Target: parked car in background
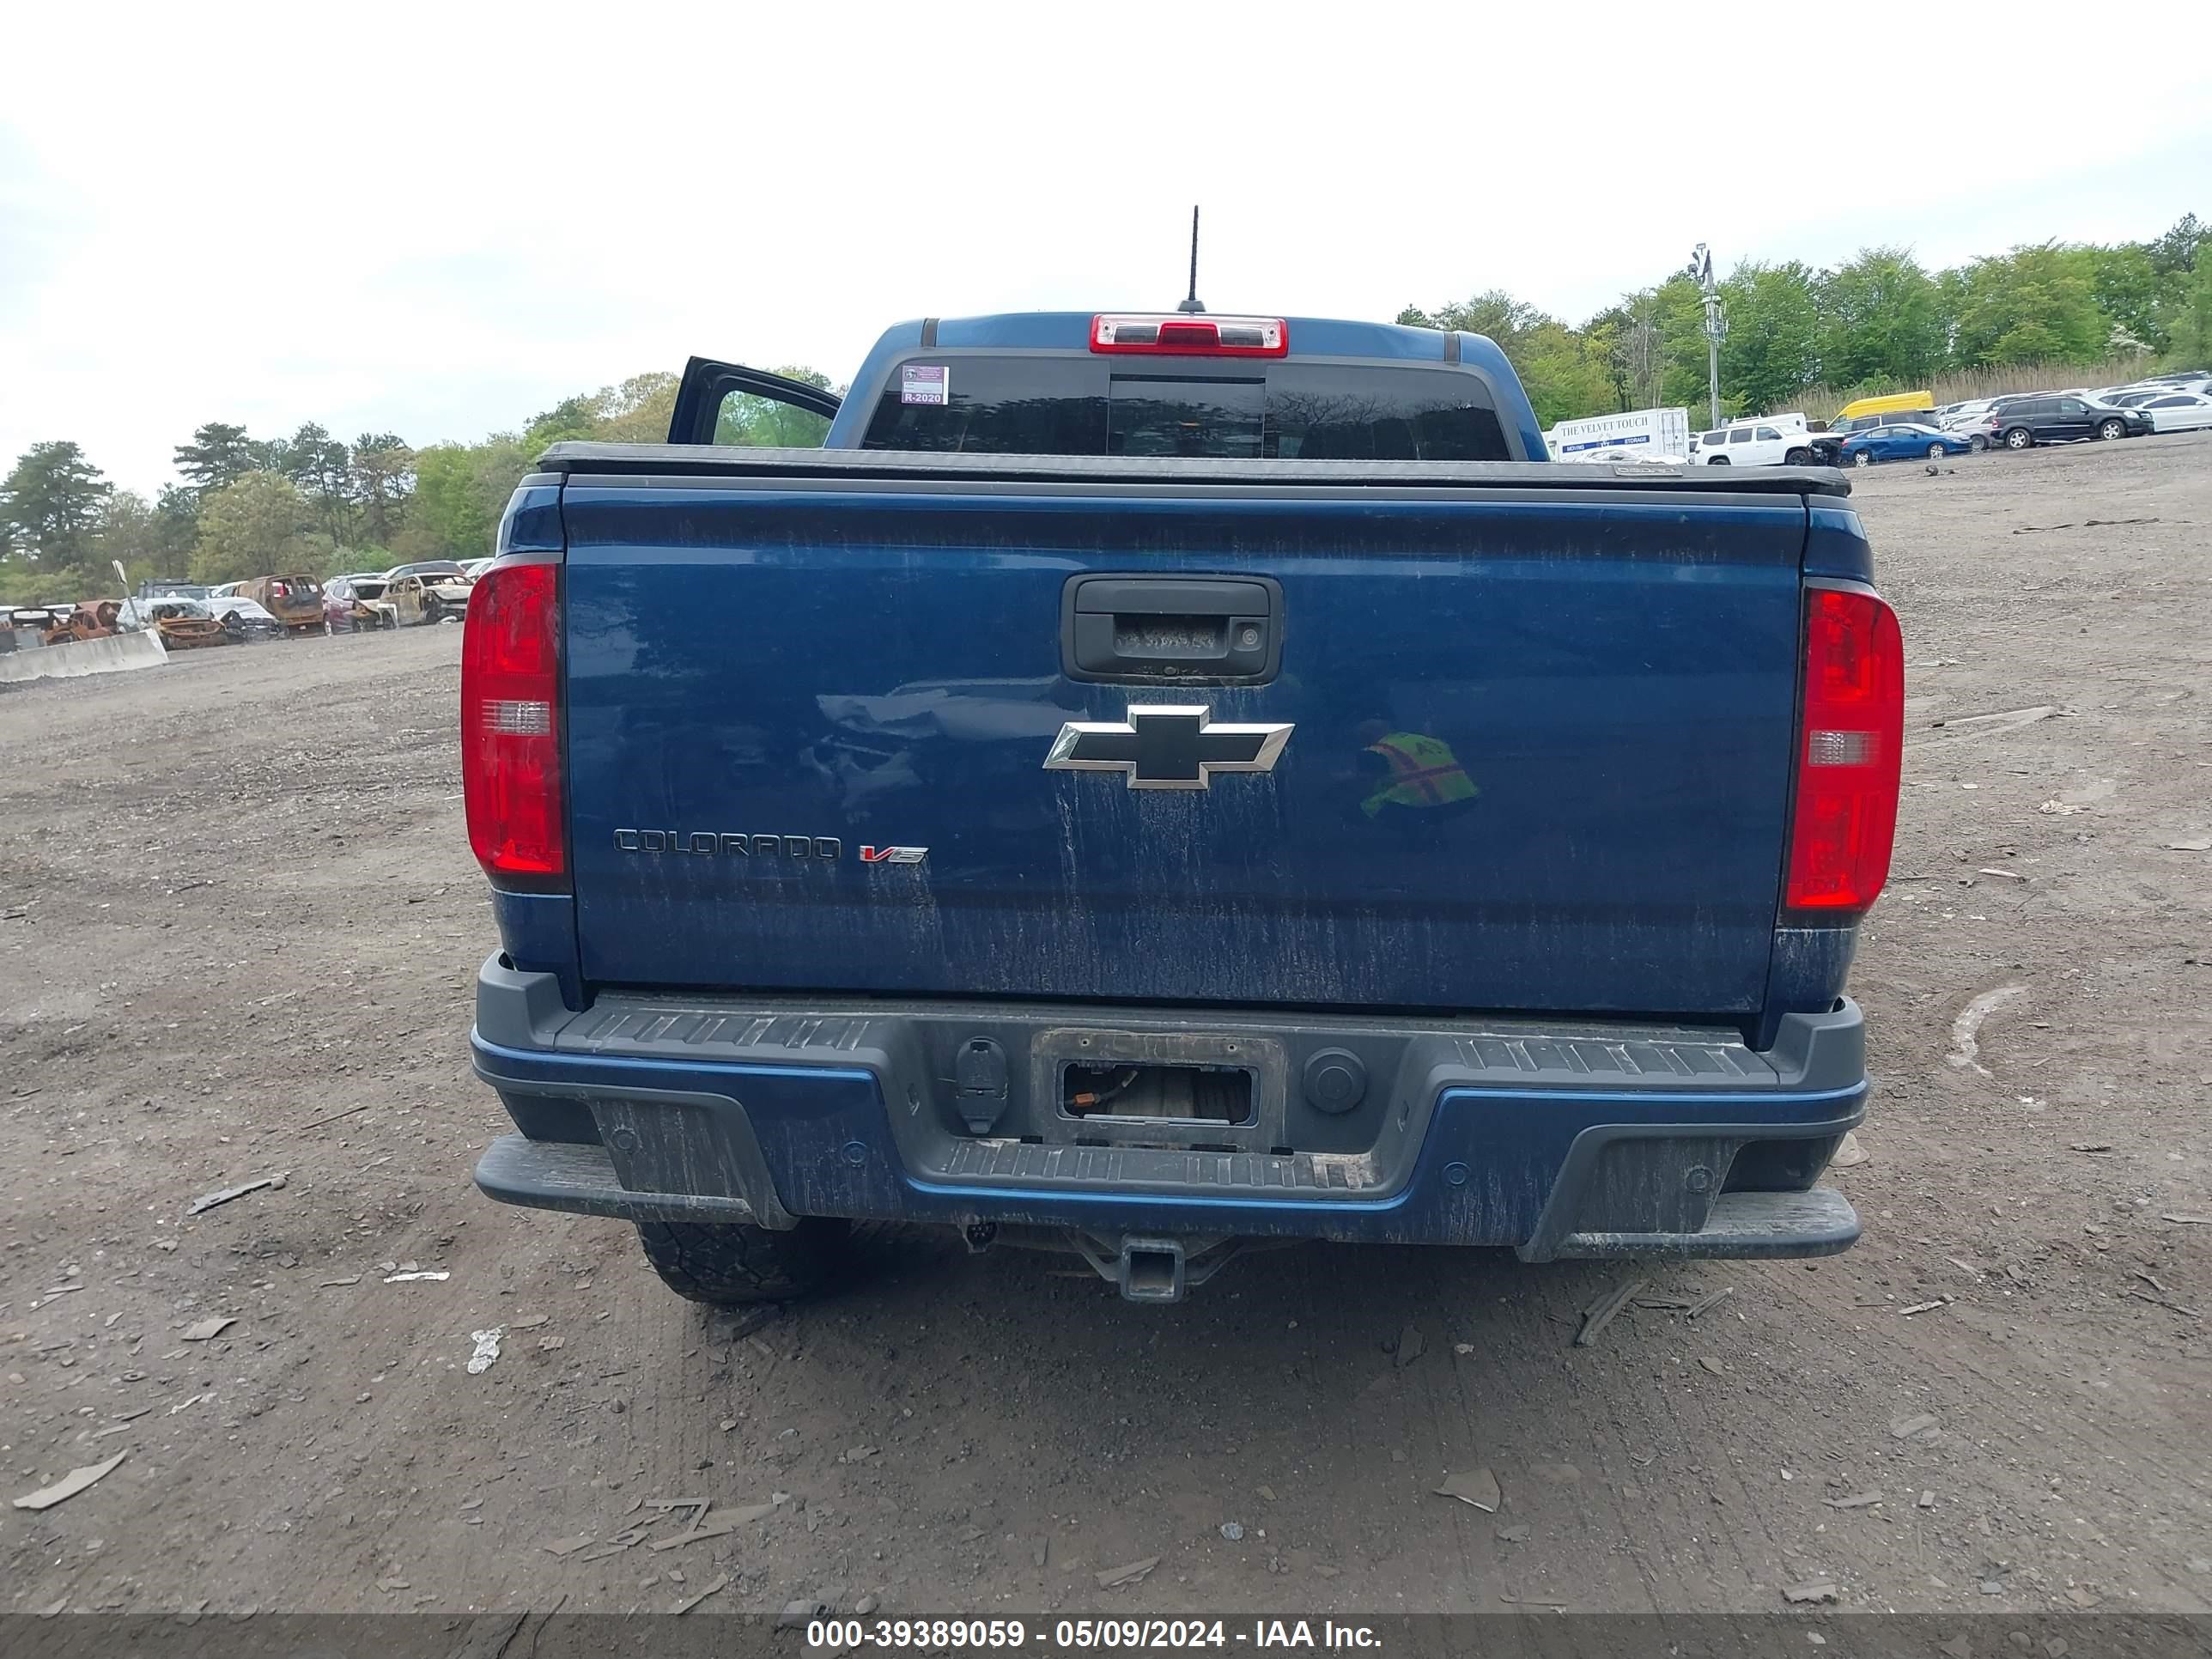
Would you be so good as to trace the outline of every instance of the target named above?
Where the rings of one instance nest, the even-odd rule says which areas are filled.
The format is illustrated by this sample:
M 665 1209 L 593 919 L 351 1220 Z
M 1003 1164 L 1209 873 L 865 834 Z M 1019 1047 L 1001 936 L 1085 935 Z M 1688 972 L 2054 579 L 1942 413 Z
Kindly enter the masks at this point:
M 341 632 L 396 627 L 396 611 L 381 599 L 387 583 L 380 572 L 334 577 L 323 585 L 325 619 L 332 630 Z
M 1696 435 L 1692 460 L 1707 465 L 1810 465 L 1814 459 L 1814 447 L 1802 413 L 1750 420 Z
M 461 564 L 453 561 L 427 561 L 407 563 L 394 567 L 381 574 L 388 582 L 408 575 L 462 575 L 465 574 Z
M 120 607 L 117 624 L 125 630 L 152 630 L 164 647 L 171 650 L 234 643 L 238 636 L 227 633 L 205 599 L 173 594 L 131 599 Z
M 207 591 L 207 596 L 210 600 L 232 596 L 241 592 L 246 585 L 244 581 L 234 581 L 210 586 Z
M 1995 401 L 1989 398 L 1954 404 L 1938 410 L 1934 422 L 1940 429 L 1949 431 L 1964 429 L 1982 421 L 1989 413 Z
M 2149 419 L 2153 429 L 2160 433 L 2212 428 L 2212 394 L 2178 392 L 2152 398 L 2134 411 Z
M 12 617 L 0 611 L 0 632 L 12 627 L 37 629 L 46 646 L 111 636 L 121 631 L 120 618 L 121 603 L 109 599 L 93 599 L 64 605 L 17 609 Z M 43 623 L 36 618 L 41 611 L 46 615 Z
M 2017 451 L 2041 443 L 2117 439 L 2148 434 L 2154 428 L 2143 412 L 2094 402 L 2082 397 L 2052 395 L 2002 399 L 1992 413 L 1985 435 L 1990 441 Z
M 2180 392 L 2196 392 L 2201 395 L 2212 395 L 2212 377 L 2183 375 L 2170 379 L 2148 379 L 2092 394 L 2104 401 L 2139 405 L 2142 401 L 2149 398 Z
M 403 575 L 388 583 L 382 596 L 384 602 L 392 607 L 398 624 L 435 623 L 449 617 L 458 620 L 465 614 L 471 585 L 457 566 L 450 576 L 434 573 Z
M 1815 460 L 1826 465 L 1839 464 L 1841 445 L 1849 436 L 1887 424 L 1910 422 L 1934 423 L 1936 404 L 1932 392 L 1920 390 L 1856 399 L 1843 407 L 1824 432 L 1810 434 L 1808 440 Z
M 237 584 L 236 593 L 256 601 L 275 617 L 289 634 L 320 633 L 325 626 L 321 585 L 316 579 L 301 574 L 270 574 Z
M 112 599 L 97 599 L 75 602 L 61 601 L 0 607 L 0 651 L 21 649 L 27 640 L 50 646 L 110 636 L 120 631 L 120 603 Z
M 2039 396 L 2054 396 L 2057 394 L 2006 394 L 1985 400 L 1986 409 L 1983 413 L 1958 420 L 1949 429 L 1958 435 L 1966 438 L 1977 451 L 1993 447 L 1998 443 L 2002 410 L 2014 404 L 2028 401 Z
M 0 605 L 0 649 L 11 650 L 18 648 L 20 638 L 33 638 L 45 641 L 55 632 L 64 628 L 76 608 L 64 603 Z
M 1924 423 L 1893 423 L 1852 434 L 1840 445 L 1840 453 L 1845 463 L 1863 467 L 1880 462 L 1919 459 L 1936 459 L 1966 453 L 1976 447 L 1967 436 Z
M 275 639 L 284 636 L 289 630 L 285 623 L 257 600 L 240 593 L 221 594 L 207 602 L 210 610 L 228 635 L 246 641 Z
M 1916 421 L 1935 410 L 1934 394 L 1925 389 L 1858 398 L 1844 405 L 1831 423 L 1829 431 L 1845 433 L 1869 429 L 1880 424 Z
M 462 571 L 472 582 L 479 578 L 495 562 L 491 556 L 464 562 Z
M 2100 397 L 2100 401 L 2122 408 L 2137 408 L 2153 398 L 2172 394 L 2174 387 L 2160 386 L 2148 387 L 2131 387 L 2118 389 Z

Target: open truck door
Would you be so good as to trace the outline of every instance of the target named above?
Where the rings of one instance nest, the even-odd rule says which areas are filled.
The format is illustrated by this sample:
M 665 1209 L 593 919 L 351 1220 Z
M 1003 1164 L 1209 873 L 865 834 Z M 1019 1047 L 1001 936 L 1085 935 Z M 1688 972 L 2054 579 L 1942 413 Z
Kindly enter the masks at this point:
M 842 402 L 836 392 L 787 376 L 695 356 L 687 361 L 672 416 L 668 441 L 672 444 L 819 448 Z

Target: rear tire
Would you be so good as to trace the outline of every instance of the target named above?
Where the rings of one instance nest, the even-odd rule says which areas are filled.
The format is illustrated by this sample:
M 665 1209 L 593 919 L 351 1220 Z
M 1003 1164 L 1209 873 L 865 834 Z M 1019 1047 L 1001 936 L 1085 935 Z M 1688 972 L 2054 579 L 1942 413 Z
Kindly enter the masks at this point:
M 643 1222 L 636 1224 L 646 1259 L 669 1288 L 687 1299 L 708 1305 L 726 1307 L 794 1300 L 816 1292 L 832 1279 L 842 1261 L 850 1231 L 849 1223 L 836 1218 L 803 1218 L 791 1231 L 775 1231 L 749 1224 Z
M 2118 419 L 2107 419 L 2100 423 L 2097 431 L 2098 437 L 2104 441 L 2117 441 L 2127 435 L 2125 423 Z
M 2034 441 L 2032 434 L 2027 429 L 2016 428 L 2005 432 L 2003 440 L 2006 448 L 2015 451 L 2023 451 L 2032 447 Z
M 1709 458 L 1708 465 L 1726 466 L 1732 465 L 1730 459 L 1725 456 L 1716 456 Z

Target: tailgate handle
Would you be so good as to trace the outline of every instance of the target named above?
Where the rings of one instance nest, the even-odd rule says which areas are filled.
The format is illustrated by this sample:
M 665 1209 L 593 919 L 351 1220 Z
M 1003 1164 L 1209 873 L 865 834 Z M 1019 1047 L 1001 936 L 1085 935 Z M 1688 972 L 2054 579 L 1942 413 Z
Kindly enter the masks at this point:
M 1136 683 L 1263 682 L 1273 678 L 1279 668 L 1282 633 L 1282 600 L 1279 583 L 1262 578 L 1084 575 L 1071 578 L 1064 590 L 1061 635 L 1062 670 L 1074 680 Z

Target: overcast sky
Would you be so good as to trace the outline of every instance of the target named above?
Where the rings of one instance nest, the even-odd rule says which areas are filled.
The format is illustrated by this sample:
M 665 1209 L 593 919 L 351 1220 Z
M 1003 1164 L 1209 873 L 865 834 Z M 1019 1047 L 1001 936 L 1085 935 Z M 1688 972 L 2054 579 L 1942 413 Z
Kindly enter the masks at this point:
M 1703 239 L 1724 268 L 1744 258 L 1835 263 L 1869 243 L 1908 243 L 1932 267 L 2043 238 L 2106 240 L 2154 235 L 2186 211 L 2212 216 L 2212 6 L 2117 9 L 1650 6 L 1483 8 L 923 4 L 588 8 L 238 6 L 218 3 L 125 15 L 99 7 L 16 8 L 6 28 L 7 89 L 0 102 L 0 467 L 34 441 L 73 438 L 118 483 L 149 491 L 171 478 L 170 449 L 210 419 L 276 436 L 313 419 L 342 437 L 391 429 L 416 445 L 514 428 L 562 397 L 703 353 L 763 366 L 806 362 L 843 381 L 883 325 L 902 318 L 1027 308 L 1166 307 L 1181 297 L 1189 204 L 1206 206 L 1200 293 L 1212 308 L 1374 318 L 1499 286 L 1574 321 L 1674 269 Z

